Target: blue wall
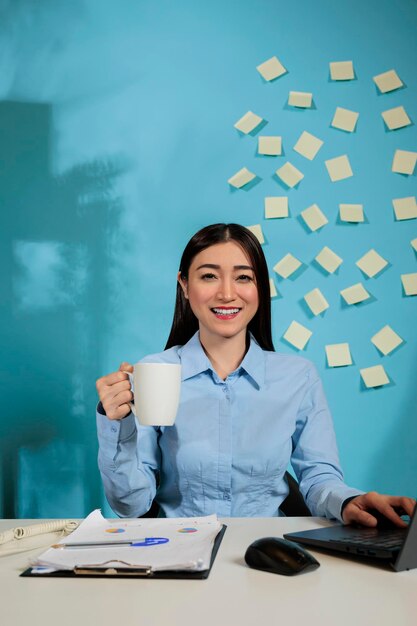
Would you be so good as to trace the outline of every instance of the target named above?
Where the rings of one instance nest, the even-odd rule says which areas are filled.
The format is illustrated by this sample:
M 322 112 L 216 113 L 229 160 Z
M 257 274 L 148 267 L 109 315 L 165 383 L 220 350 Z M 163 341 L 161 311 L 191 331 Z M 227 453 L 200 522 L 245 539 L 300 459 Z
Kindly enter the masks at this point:
M 416 220 L 395 222 L 391 199 L 416 194 L 416 177 L 391 173 L 394 149 L 417 150 L 415 126 L 387 132 L 379 113 L 400 104 L 416 120 L 417 4 L 412 0 L 349 0 L 229 2 L 92 0 L 34 2 L 19 0 L 3 4 L 0 26 L 0 226 L 2 277 L 0 295 L 2 375 L 0 514 L 5 517 L 79 516 L 105 503 L 96 466 L 95 378 L 117 368 L 121 360 L 133 361 L 164 346 L 172 316 L 176 272 L 182 247 L 197 228 L 216 221 L 235 221 L 246 225 L 261 224 L 266 238 L 264 249 L 270 268 L 289 251 L 305 263 L 306 269 L 294 280 L 274 278 L 281 296 L 273 300 L 273 333 L 277 350 L 295 352 L 281 337 L 293 318 L 311 329 L 314 333 L 303 354 L 318 364 L 334 417 L 347 482 L 358 487 L 415 496 L 417 462 L 416 321 L 417 298 L 403 295 L 399 274 L 417 272 L 417 258 L 409 242 L 417 236 Z M 255 136 L 240 136 L 232 125 L 249 109 L 269 121 L 261 133 L 283 135 L 284 157 L 258 157 Z M 388 323 L 406 340 L 392 355 L 383 357 L 370 342 L 371 335 Z M 379 277 L 366 280 L 354 262 L 373 246 L 391 265 Z M 346 368 L 327 369 L 323 345 L 349 341 L 355 364 Z M 324 276 L 311 261 L 324 244 L 332 247 L 345 261 L 336 275 Z M 291 219 L 263 220 L 263 198 L 269 195 L 289 195 Z M 304 129 L 326 141 L 315 160 L 310 163 L 291 149 Z M 323 160 L 348 153 L 355 177 L 336 183 L 330 182 Z M 383 363 L 391 382 L 383 388 L 366 390 L 360 380 L 359 368 Z M 338 290 L 361 280 L 371 293 L 373 301 L 352 307 L 343 306 Z M 297 189 L 284 190 L 272 173 L 288 159 L 306 175 Z M 317 202 L 330 221 L 317 233 L 308 233 L 298 217 L 302 209 Z M 329 127 L 336 105 L 360 112 L 356 132 L 349 134 Z M 406 88 L 380 96 L 371 77 L 394 67 Z M 275 54 L 290 72 L 272 83 L 265 83 L 254 68 Z M 303 295 L 318 286 L 331 304 L 325 315 L 313 318 L 302 303 Z M 368 222 L 358 225 L 341 224 L 337 218 L 340 203 L 363 203 Z M 262 180 L 249 190 L 231 190 L 226 181 L 243 165 L 255 171 Z M 353 60 L 356 80 L 336 83 L 329 80 L 329 61 Z M 315 108 L 296 111 L 286 105 L 289 90 L 313 92 Z

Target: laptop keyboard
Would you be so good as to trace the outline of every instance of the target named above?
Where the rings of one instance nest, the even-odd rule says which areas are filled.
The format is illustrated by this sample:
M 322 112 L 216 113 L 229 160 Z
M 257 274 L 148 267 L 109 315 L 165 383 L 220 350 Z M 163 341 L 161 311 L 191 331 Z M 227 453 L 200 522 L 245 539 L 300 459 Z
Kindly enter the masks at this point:
M 333 540 L 339 542 L 348 544 L 353 543 L 357 545 L 369 546 L 394 549 L 401 547 L 404 541 L 405 535 L 404 530 L 400 529 L 394 529 L 390 530 L 387 530 L 383 532 L 372 533 L 372 536 L 364 536 L 363 532 L 355 534 L 352 533 L 348 536 L 344 538 L 343 537 Z

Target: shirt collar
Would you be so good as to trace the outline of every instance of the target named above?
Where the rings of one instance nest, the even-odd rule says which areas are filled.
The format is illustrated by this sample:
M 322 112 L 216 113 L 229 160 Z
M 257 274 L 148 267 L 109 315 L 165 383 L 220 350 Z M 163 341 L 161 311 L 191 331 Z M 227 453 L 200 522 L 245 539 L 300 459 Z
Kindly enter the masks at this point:
M 202 347 L 199 338 L 199 331 L 197 331 L 186 344 L 185 344 L 180 348 L 179 353 L 181 359 L 182 371 L 182 381 L 197 375 L 212 368 L 211 364 Z
M 262 387 L 265 382 L 265 354 L 263 350 L 259 345 L 251 333 L 250 336 L 250 346 L 240 366 L 250 377 L 258 388 Z
M 180 348 L 179 354 L 181 359 L 182 369 L 182 381 L 197 375 L 208 370 L 214 371 L 212 366 L 201 345 L 198 330 L 185 345 Z M 255 339 L 250 333 L 250 346 L 241 364 L 238 369 L 243 369 L 253 381 L 259 389 L 265 382 L 265 357 L 264 352 Z

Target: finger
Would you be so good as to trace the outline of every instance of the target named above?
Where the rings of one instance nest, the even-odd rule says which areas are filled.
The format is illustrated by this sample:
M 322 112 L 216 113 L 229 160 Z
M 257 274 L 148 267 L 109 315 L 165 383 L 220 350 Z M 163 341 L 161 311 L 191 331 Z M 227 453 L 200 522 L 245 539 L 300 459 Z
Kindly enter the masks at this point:
M 384 502 L 380 502 L 376 508 L 395 524 L 401 526 L 405 526 L 407 522 L 402 521 L 400 516 L 405 515 L 411 516 L 413 514 L 415 506 L 415 499 L 401 496 L 381 496 L 384 500 Z
M 127 362 L 122 362 L 119 368 L 120 371 L 126 372 L 133 373 L 134 369 L 133 365 L 132 365 Z
M 133 397 L 132 391 L 128 390 L 129 391 L 124 391 L 118 394 L 102 401 L 102 403 L 107 415 L 113 415 L 118 412 L 120 406 L 127 404 L 132 401 Z
M 399 527 L 404 527 L 408 524 L 404 521 L 393 507 L 387 506 L 389 507 L 383 507 L 379 509 L 382 514 L 389 520 L 394 524 Z
M 123 391 L 130 390 L 131 388 L 130 380 L 126 379 L 109 386 L 105 387 L 103 391 L 103 395 L 105 395 L 109 397 L 114 396 Z
M 352 521 L 356 522 L 364 526 L 371 527 L 376 527 L 378 522 L 378 520 L 371 514 L 363 510 L 358 509 L 355 513 L 354 515 L 354 519 Z
M 127 373 L 123 372 L 119 370 L 119 371 L 111 373 L 97 380 L 96 385 L 98 391 L 104 387 L 109 386 L 121 381 L 128 380 Z
M 107 414 L 108 419 L 113 420 L 120 420 L 126 417 L 130 414 L 131 410 L 130 405 L 128 404 L 123 404 L 114 410 Z
M 103 404 L 111 405 L 114 404 L 114 399 L 120 392 L 129 390 L 131 389 L 130 380 L 124 380 L 110 386 L 106 386 L 98 389 L 99 398 Z
M 401 504 L 399 508 L 400 509 L 404 512 L 401 512 L 401 510 L 397 510 L 398 515 L 407 515 L 411 517 L 413 514 L 415 509 L 416 503 L 415 499 L 406 497 L 402 497 L 401 500 Z
M 133 394 L 131 390 L 131 389 L 127 390 L 123 390 L 115 396 L 114 395 L 112 403 L 114 407 L 118 407 L 126 403 L 132 402 L 133 398 Z
M 343 519 L 345 523 L 349 524 L 356 523 L 364 526 L 373 527 L 377 526 L 377 519 L 371 514 L 366 511 L 355 504 L 349 503 L 346 507 L 343 514 Z

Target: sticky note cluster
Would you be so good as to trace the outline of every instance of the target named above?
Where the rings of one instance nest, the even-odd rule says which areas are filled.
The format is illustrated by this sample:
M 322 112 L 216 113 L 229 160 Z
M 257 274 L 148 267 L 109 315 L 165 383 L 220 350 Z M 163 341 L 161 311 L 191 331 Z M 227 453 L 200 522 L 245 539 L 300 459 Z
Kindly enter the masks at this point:
M 291 192 L 291 209 L 310 238 L 305 248 L 317 237 L 331 236 L 334 228 L 342 225 L 347 236 L 356 237 L 355 246 L 342 244 L 347 268 L 356 266 L 366 280 L 372 279 L 375 290 L 375 298 L 361 281 L 337 290 L 343 303 L 353 308 L 346 315 L 357 316 L 354 305 L 381 299 L 379 287 L 384 287 L 384 273 L 389 270 L 393 274 L 389 260 L 377 242 L 368 241 L 367 247 L 358 254 L 358 245 L 372 229 L 366 228 L 376 208 L 368 198 L 364 209 L 365 195 L 354 198 L 351 181 L 336 187 L 344 190 L 344 196 L 336 199 L 338 212 L 335 219 L 333 194 L 320 199 L 321 207 L 308 196 L 309 189 L 303 186 L 299 194 L 298 187 L 310 170 L 319 171 L 316 165 L 303 162 L 316 159 L 325 142 L 313 133 L 308 124 L 314 119 L 316 106 L 312 91 L 294 91 L 304 85 L 290 85 L 287 78 L 286 100 L 280 102 L 285 112 L 276 131 L 260 132 L 269 122 L 260 114 L 249 110 L 234 123 L 235 129 L 244 135 L 256 136 L 258 167 L 274 162 L 271 173 L 272 179 L 286 189 L 281 194 L 264 196 L 264 218 L 271 229 L 275 228 L 284 241 L 291 236 L 290 204 L 289 197 Z M 335 148 L 333 152 L 327 148 L 325 157 L 319 165 L 327 180 L 326 172 L 331 183 L 349 180 L 361 163 L 358 140 L 362 125 L 369 124 L 367 108 L 354 104 L 355 84 L 338 87 L 345 100 L 334 98 L 328 102 L 332 107 L 326 125 L 345 134 L 325 130 L 319 133 L 327 140 L 325 133 L 332 139 Z M 407 141 L 408 133 L 396 132 L 413 124 L 409 114 L 403 105 L 394 100 L 395 106 L 378 107 L 374 118 L 385 131 L 390 131 L 391 150 L 386 168 L 399 197 L 389 197 L 386 203 L 392 202 L 393 212 L 389 218 L 396 222 L 417 219 L 416 196 L 402 194 L 401 190 L 414 181 L 406 179 L 415 175 L 417 166 L 417 149 Z M 327 312 L 331 304 L 317 285 L 304 294 L 302 304 L 306 316 L 325 316 L 330 323 L 335 310 L 333 303 L 326 291 L 333 308 Z M 385 324 L 369 338 L 381 358 L 390 355 L 406 342 L 389 324 Z M 349 341 L 324 345 L 328 368 L 338 368 L 354 365 Z M 293 319 L 281 338 L 298 350 L 304 350 L 313 334 L 312 330 Z M 337 273 L 344 260 L 327 245 L 323 246 L 314 258 L 313 266 L 329 275 Z M 376 94 L 386 94 L 405 87 L 396 70 L 389 69 L 372 77 Z M 288 252 L 274 266 L 275 278 L 286 279 L 300 275 L 304 264 L 294 255 Z M 256 69 L 264 81 L 271 83 L 288 74 L 288 70 L 276 55 L 258 65 Z M 359 369 L 365 388 L 383 387 L 390 384 L 390 379 L 382 364 Z M 329 62 L 330 81 L 352 81 L 356 79 L 353 60 Z M 396 277 L 398 291 L 403 298 L 417 296 L 417 272 L 410 271 Z M 305 130 L 300 130 L 295 144 L 283 147 L 286 114 L 306 122 Z M 227 180 L 232 187 L 240 189 L 262 180 L 247 167 L 243 167 Z M 261 222 L 247 227 L 264 246 L 266 239 Z M 270 297 L 275 298 L 279 295 L 274 279 L 269 277 Z M 318 280 L 334 286 L 337 277 L 321 276 Z M 417 229 L 412 240 L 408 240 L 417 254 Z M 370 161 L 369 173 L 378 163 Z M 397 142 L 395 137 L 405 137 L 404 143 Z M 390 258 L 390 249 L 385 243 L 385 250 Z M 311 322 L 321 324 L 324 320 L 317 319 Z M 356 150 L 349 151 L 348 146 L 356 146 Z M 249 143 L 256 139 L 240 139 Z M 349 138 L 346 133 L 358 135 Z M 345 267 L 339 273 L 344 277 Z

